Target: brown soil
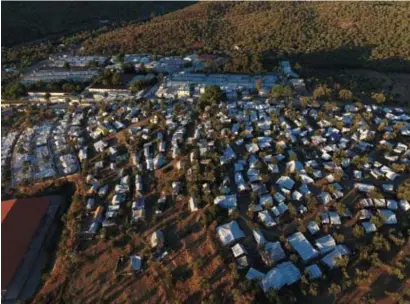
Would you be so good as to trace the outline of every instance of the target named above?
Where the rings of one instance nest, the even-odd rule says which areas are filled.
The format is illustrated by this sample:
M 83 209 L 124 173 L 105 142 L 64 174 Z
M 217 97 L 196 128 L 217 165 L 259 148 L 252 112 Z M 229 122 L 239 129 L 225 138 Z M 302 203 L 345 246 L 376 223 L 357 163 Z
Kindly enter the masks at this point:
M 215 229 L 215 224 L 209 228 L 202 225 L 200 219 L 203 210 L 196 213 L 191 213 L 174 207 L 170 214 L 155 225 L 146 225 L 151 228 L 136 233 L 128 240 L 126 244 L 116 245 L 116 241 L 120 241 L 124 235 L 119 235 L 110 241 L 99 240 L 87 241 L 80 245 L 81 262 L 77 263 L 73 273 L 61 271 L 62 258 L 58 258 L 49 278 L 32 303 L 42 303 L 51 298 L 53 302 L 76 300 L 80 303 L 169 303 L 170 300 L 179 302 L 192 303 L 197 303 L 206 298 L 212 292 L 216 290 L 223 294 L 228 294 L 233 287 L 233 281 L 230 276 L 224 273 L 230 272 L 219 255 L 219 245 L 214 241 Z M 147 247 L 147 241 L 151 233 L 156 229 L 160 229 L 164 232 L 169 256 L 159 263 L 154 261 L 149 253 L 144 255 L 144 271 L 136 277 L 130 272 L 128 254 L 138 254 L 143 255 L 143 248 Z M 178 275 L 173 275 L 183 268 L 189 274 L 187 278 L 178 279 Z M 117 262 L 121 255 L 125 257 L 123 265 L 117 268 Z M 205 289 L 202 285 L 203 280 L 210 282 L 209 288 Z M 197 261 L 203 261 L 202 266 L 195 266 Z M 184 232 L 189 226 L 189 233 Z M 173 282 L 170 286 L 168 280 Z M 181 207 L 186 208 L 186 203 Z

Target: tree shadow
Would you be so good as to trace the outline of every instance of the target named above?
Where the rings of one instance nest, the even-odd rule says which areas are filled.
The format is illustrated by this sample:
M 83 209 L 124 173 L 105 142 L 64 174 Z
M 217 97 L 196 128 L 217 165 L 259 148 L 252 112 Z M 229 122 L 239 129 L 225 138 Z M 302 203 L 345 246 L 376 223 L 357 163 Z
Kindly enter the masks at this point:
M 201 302 L 201 293 L 199 292 L 195 292 L 195 293 L 191 295 L 183 302 L 184 304 L 199 303 Z
M 147 301 L 152 297 L 156 295 L 157 293 L 158 288 L 155 288 L 146 293 L 140 298 L 135 301 L 135 303 L 139 304 L 140 303 L 146 303 L 146 301 Z
M 393 56 L 389 58 L 381 59 L 371 59 L 372 53 L 376 46 L 374 45 L 368 45 L 362 47 L 348 46 L 326 51 L 320 51 L 309 53 L 300 53 L 290 54 L 288 58 L 296 61 L 309 68 L 322 69 L 320 68 L 344 69 L 348 68 L 353 69 L 371 69 L 382 72 L 393 72 L 410 73 L 410 61 L 397 56 Z

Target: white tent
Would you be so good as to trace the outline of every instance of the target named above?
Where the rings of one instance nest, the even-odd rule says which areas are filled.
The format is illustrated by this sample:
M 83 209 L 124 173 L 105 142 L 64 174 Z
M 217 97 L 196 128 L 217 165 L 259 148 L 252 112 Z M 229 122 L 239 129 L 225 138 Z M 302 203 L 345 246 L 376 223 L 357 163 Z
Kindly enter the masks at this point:
M 286 258 L 286 255 L 279 241 L 275 242 L 267 242 L 264 247 L 265 249 L 268 253 L 271 259 L 274 263 L 276 263 Z
M 135 256 L 131 256 L 130 260 L 131 262 L 131 266 L 134 271 L 139 271 L 141 268 L 142 262 L 142 258 L 139 256 L 133 255 Z
M 282 187 L 286 189 L 291 190 L 293 187 L 295 183 L 295 181 L 291 178 L 287 176 L 282 176 L 276 181 L 276 185 L 277 184 Z
M 382 216 L 384 220 L 384 224 L 393 225 L 393 224 L 397 224 L 397 220 L 396 216 L 394 212 L 388 209 L 379 209 L 379 212 L 381 216 Z
M 286 285 L 290 285 L 296 282 L 301 278 L 301 274 L 298 268 L 291 262 L 284 262 L 271 269 L 264 277 L 261 282 L 262 288 L 264 292 L 268 292 L 272 288 L 278 290 Z
M 264 245 L 266 241 L 262 233 L 258 228 L 257 230 L 253 230 L 253 235 L 256 242 L 258 246 L 262 246 Z
M 310 220 L 307 226 L 308 229 L 311 234 L 313 235 L 320 231 L 320 227 L 319 226 L 316 222 L 312 220 L 311 222 Z
M 322 276 L 322 272 L 317 264 L 313 264 L 305 268 L 305 272 L 308 276 L 309 280 L 313 280 L 321 277 Z
M 377 228 L 375 224 L 369 221 L 365 221 L 367 222 L 363 222 L 362 225 L 366 233 L 370 233 L 378 231 L 377 230 Z
M 297 232 L 287 238 L 289 239 L 288 240 L 293 249 L 297 251 L 297 252 L 304 262 L 306 262 L 318 256 L 318 254 L 317 250 L 313 248 L 313 247 L 303 234 L 301 232 Z
M 261 196 L 260 195 L 259 202 L 262 206 L 266 206 L 268 204 L 273 204 L 273 199 L 271 195 L 270 194 L 266 194 Z
M 246 275 L 246 278 L 249 280 L 260 280 L 264 278 L 265 274 L 251 267 L 248 271 Z
M 410 210 L 410 203 L 406 200 L 400 200 L 399 203 L 400 208 L 405 212 L 408 212 L 406 211 Z
M 264 210 L 260 212 L 259 211 L 258 216 L 259 220 L 268 228 L 276 226 L 276 223 L 269 213 L 269 211 L 268 210 Z
M 160 230 L 156 230 L 151 236 L 151 246 L 154 248 L 158 247 L 162 247 L 164 242 L 164 236 L 162 231 Z
M 237 204 L 237 199 L 236 194 L 231 194 L 233 195 L 225 195 L 219 196 L 214 199 L 214 204 L 218 205 L 223 208 L 227 209 L 231 209 L 236 208 Z
M 194 212 L 198 210 L 198 206 L 196 200 L 195 202 L 194 198 L 191 197 L 189 200 L 189 207 L 191 212 Z
M 291 173 L 298 172 L 302 170 L 303 170 L 303 166 L 301 162 L 293 160 L 294 161 L 289 161 L 286 165 L 286 169 Z
M 341 256 L 349 255 L 349 252 L 347 248 L 343 245 L 337 245 L 334 250 L 323 257 L 321 261 L 327 266 L 331 269 L 337 266 L 337 259 L 343 257 Z
M 234 256 L 236 258 L 241 256 L 247 254 L 247 252 L 243 245 L 238 243 L 231 248 L 231 249 Z
M 246 236 L 244 234 L 243 232 L 236 221 L 232 221 L 230 222 L 222 225 L 216 228 L 217 234 L 223 245 L 229 245 L 242 238 Z
M 322 255 L 323 254 L 328 253 L 328 252 L 333 250 L 336 246 L 336 243 L 334 239 L 331 235 L 326 235 L 317 239 L 316 240 L 316 246 Z

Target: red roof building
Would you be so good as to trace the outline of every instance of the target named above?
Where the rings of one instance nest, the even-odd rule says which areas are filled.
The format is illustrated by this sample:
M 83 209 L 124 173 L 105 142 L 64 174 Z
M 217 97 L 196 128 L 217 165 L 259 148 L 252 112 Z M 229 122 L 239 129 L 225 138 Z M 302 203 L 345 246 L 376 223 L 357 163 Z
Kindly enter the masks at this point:
M 50 197 L 29 198 L 10 200 L 1 202 L 1 208 L 2 218 L 1 227 L 2 231 L 1 242 L 2 246 L 1 259 L 1 283 L 2 293 L 12 293 L 13 297 L 17 297 L 21 292 L 25 282 L 30 275 L 31 269 L 35 263 L 39 253 L 43 247 L 43 243 L 49 231 L 50 223 L 53 222 L 59 208 L 61 200 L 59 196 L 48 196 Z
M 2 219 L 1 227 L 2 229 L 2 236 L 1 240 L 2 246 L 2 253 L 1 257 L 2 263 L 1 272 L 2 284 L 2 288 L 8 285 L 19 265 L 30 243 L 32 238 L 35 233 L 40 221 L 48 208 L 49 200 L 46 198 L 21 199 L 5 201 L 1 203 Z

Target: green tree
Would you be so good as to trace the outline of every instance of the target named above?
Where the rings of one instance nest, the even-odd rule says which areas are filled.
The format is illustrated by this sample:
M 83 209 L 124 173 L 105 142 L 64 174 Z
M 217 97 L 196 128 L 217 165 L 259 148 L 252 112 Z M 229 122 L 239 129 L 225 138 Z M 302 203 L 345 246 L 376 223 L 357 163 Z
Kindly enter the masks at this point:
M 306 96 L 301 96 L 299 100 L 300 100 L 300 103 L 302 107 L 306 107 L 309 103 L 310 102 L 310 98 Z
M 124 54 L 119 54 L 114 57 L 114 61 L 117 63 L 119 63 L 123 62 L 124 58 Z
M 50 101 L 51 94 L 48 92 L 47 93 L 46 91 L 45 96 L 46 101 Z
M 375 93 L 373 94 L 372 95 L 372 99 L 378 104 L 383 104 L 386 100 L 386 98 L 384 94 L 382 93 Z
M 261 79 L 257 79 L 255 85 L 257 90 L 260 91 L 262 87 L 262 83 Z
M 272 88 L 271 92 L 271 96 L 276 99 L 279 98 L 289 98 L 293 96 L 293 90 L 290 86 L 284 85 L 276 85 Z
M 26 95 L 27 91 L 26 87 L 22 84 L 18 82 L 15 82 L 8 85 L 4 88 L 2 93 L 2 97 L 6 99 L 17 99 L 25 95 Z
M 328 290 L 330 294 L 332 294 L 336 296 L 340 294 L 342 292 L 342 288 L 337 284 L 336 283 L 332 283 Z
M 119 73 L 114 73 L 112 77 L 112 85 L 119 85 L 121 84 L 121 80 L 120 75 Z
M 280 298 L 276 291 L 272 288 L 271 289 L 270 288 L 266 294 L 266 295 L 269 301 L 269 303 L 276 304 L 280 304 L 283 302 L 280 299 Z
M 326 86 L 318 86 L 313 92 L 313 97 L 314 99 L 323 100 L 328 100 L 330 97 L 333 91 Z
M 86 65 L 89 67 L 98 67 L 98 62 L 94 60 L 92 60 Z
M 141 63 L 139 68 L 139 72 L 144 74 L 148 72 L 147 71 L 144 63 Z
M 355 225 L 355 226 L 352 231 L 352 233 L 355 238 L 359 238 L 363 236 L 364 234 L 364 229 L 359 225 Z
M 339 98 L 342 100 L 351 101 L 353 98 L 353 94 L 350 90 L 344 89 L 343 89 L 339 91 Z
M 252 55 L 250 67 L 250 71 L 255 73 L 259 73 L 264 71 L 262 60 L 262 58 L 260 54 L 258 53 L 256 53 Z
M 203 109 L 208 105 L 213 106 L 224 100 L 225 100 L 225 96 L 223 92 L 220 88 L 220 87 L 215 85 L 211 85 L 206 88 L 204 93 L 200 96 L 199 100 L 199 104 L 202 109 Z

